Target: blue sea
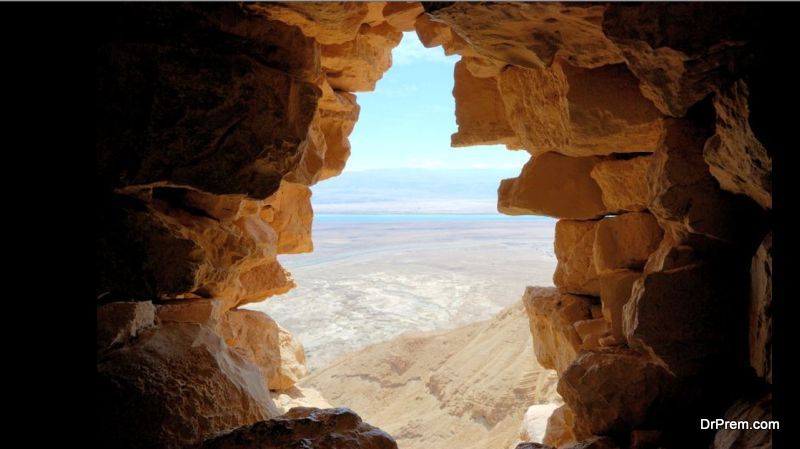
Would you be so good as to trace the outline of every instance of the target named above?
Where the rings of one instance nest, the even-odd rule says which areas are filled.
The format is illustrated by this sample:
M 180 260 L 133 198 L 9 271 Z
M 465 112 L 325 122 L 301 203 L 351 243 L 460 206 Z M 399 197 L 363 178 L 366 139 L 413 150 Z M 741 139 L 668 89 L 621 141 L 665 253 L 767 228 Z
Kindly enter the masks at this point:
M 515 216 L 511 216 L 500 214 L 325 214 L 322 213 L 313 215 L 315 223 L 386 223 L 409 222 L 421 223 L 428 222 L 511 222 L 515 221 L 520 222 L 526 221 L 549 222 L 556 222 L 554 218 L 533 215 Z

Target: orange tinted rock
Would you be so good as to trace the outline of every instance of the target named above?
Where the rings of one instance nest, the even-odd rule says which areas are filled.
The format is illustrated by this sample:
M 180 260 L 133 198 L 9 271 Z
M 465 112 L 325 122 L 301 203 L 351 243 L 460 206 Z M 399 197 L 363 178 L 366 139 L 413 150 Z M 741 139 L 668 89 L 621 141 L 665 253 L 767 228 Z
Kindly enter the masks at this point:
M 398 449 L 395 440 L 385 432 L 366 423 L 352 410 L 345 408 L 322 409 L 298 407 L 279 417 L 240 428 L 205 442 L 201 449 L 248 449 L 256 447 L 266 449 L 279 449 L 293 447 L 311 447 L 318 449 L 360 448 L 367 449 Z
M 773 269 L 772 260 L 772 233 L 766 236 L 753 258 L 750 271 L 751 280 L 750 289 L 750 308 L 749 312 L 750 322 L 749 332 L 750 350 L 750 363 L 758 376 L 764 378 L 767 382 L 772 383 L 772 276 Z
M 690 246 L 677 243 L 671 233 L 665 232 L 663 237 L 657 248 L 649 257 L 644 268 L 644 272 L 648 273 L 669 270 L 693 264 L 699 261 L 694 249 Z
M 455 3 L 433 10 L 429 9 L 429 13 L 434 19 L 445 23 L 466 40 L 478 54 L 521 67 L 538 68 L 549 66 L 557 55 L 578 66 L 591 67 L 622 62 L 622 55 L 613 43 L 604 36 L 601 26 L 605 5 L 582 5 L 555 3 Z
M 756 138 L 750 126 L 750 109 L 748 99 L 749 94 L 748 85 L 740 79 L 729 88 L 717 93 L 714 98 L 714 106 L 717 116 L 716 133 L 705 145 L 703 154 L 711 173 L 717 180 L 723 189 L 731 192 L 744 194 L 755 200 L 761 206 L 768 209 L 772 208 L 772 160 L 763 144 Z
M 583 352 L 560 377 L 558 391 L 575 416 L 576 427 L 579 433 L 591 435 L 604 435 L 628 432 L 645 421 L 648 417 L 655 402 L 659 399 L 667 373 L 660 367 L 641 355 L 629 350 L 608 350 Z
M 311 237 L 311 230 L 313 215 L 311 204 L 311 190 L 306 186 L 288 182 L 282 182 L 279 191 L 265 201 L 265 207 L 271 208 L 274 212 L 269 223 L 272 228 L 277 234 L 277 254 L 289 254 L 310 252 L 314 249 Z
M 406 32 L 413 31 L 415 22 L 418 16 L 422 15 L 424 10 L 420 2 L 387 2 L 382 11 L 382 14 L 388 24 L 399 31 Z
M 621 212 L 628 211 L 635 212 L 647 209 L 650 198 L 647 179 L 647 175 L 651 157 L 647 156 L 642 156 L 629 159 L 607 160 L 601 161 L 592 169 L 591 176 L 601 188 L 603 202 L 608 210 L 614 212 Z
M 564 446 L 577 441 L 576 432 L 580 432 L 575 428 L 575 417 L 568 405 L 564 404 L 555 410 L 548 420 L 545 435 L 542 441 L 545 444 L 553 447 L 560 448 Z
M 651 253 L 655 251 L 662 239 L 663 232 L 656 220 L 651 214 L 644 212 L 635 212 L 601 219 L 597 227 L 593 250 L 594 264 L 597 272 L 601 274 L 620 269 L 642 269 Z
M 170 322 L 207 324 L 213 327 L 217 324 L 222 312 L 222 301 L 211 299 L 190 299 L 186 300 L 178 300 L 170 301 L 164 304 L 159 304 L 156 308 L 156 315 L 161 323 Z
M 126 342 L 144 330 L 154 325 L 155 314 L 155 308 L 151 302 L 116 302 L 100 305 L 97 309 L 97 353 L 101 352 Z
M 600 276 L 600 295 L 602 306 L 602 313 L 606 320 L 610 323 L 612 335 L 617 342 L 625 342 L 623 326 L 623 307 L 630 299 L 632 292 L 633 283 L 641 277 L 642 273 L 634 271 L 624 270 L 619 271 L 614 271 Z
M 231 310 L 224 314 L 220 326 L 220 331 L 229 347 L 235 352 L 261 369 L 264 377 L 265 385 L 271 390 L 283 390 L 291 388 L 298 380 L 307 374 L 305 355 L 302 345 L 287 331 L 264 313 L 250 310 Z
M 581 346 L 581 350 L 589 350 L 598 349 L 600 346 L 600 340 L 609 335 L 610 331 L 609 322 L 603 318 L 596 318 L 594 319 L 584 320 L 578 321 L 573 324 L 582 342 Z
M 98 361 L 98 414 L 101 424 L 97 435 L 102 447 L 153 447 L 176 448 L 196 444 L 217 433 L 231 430 L 245 423 L 252 423 L 277 416 L 278 412 L 264 386 L 259 369 L 229 350 L 222 338 L 207 327 L 192 323 L 169 323 L 141 333 L 137 339 L 117 350 L 109 353 Z
M 248 4 L 246 8 L 272 19 L 296 26 L 306 35 L 313 38 L 321 44 L 339 44 L 353 39 L 358 32 L 361 25 L 367 18 L 369 10 L 369 4 L 365 2 L 276 2 L 270 3 Z
M 418 16 L 415 22 L 415 29 L 422 44 L 427 48 L 438 46 L 442 46 L 445 54 L 448 55 L 459 54 L 463 56 L 478 56 L 474 49 L 446 24 L 433 18 L 427 14 L 423 14 Z
M 354 39 L 338 44 L 323 45 L 321 49 L 321 64 L 329 83 L 334 89 L 352 92 L 374 90 L 376 83 L 391 66 L 391 50 L 398 45 L 403 34 L 385 23 L 375 26 L 363 25 Z
M 505 65 L 504 63 L 493 59 L 477 57 L 470 57 L 466 56 L 461 58 L 460 62 L 464 64 L 470 74 L 478 78 L 498 78 Z
M 596 157 L 573 158 L 556 153 L 548 152 L 531 158 L 523 168 L 520 177 L 502 180 L 498 193 L 498 211 L 508 215 L 544 215 L 558 218 L 583 220 L 601 217 L 607 212 L 602 201 L 600 188 L 590 175 L 592 169 L 601 160 Z
M 558 261 L 553 277 L 554 284 L 563 292 L 598 296 L 600 292 L 600 287 L 594 263 L 593 248 L 598 221 L 559 220 L 556 224 L 554 245 L 556 257 Z
M 496 78 L 478 78 L 472 75 L 462 60 L 455 64 L 455 82 L 453 92 L 456 104 L 456 121 L 458 125 L 458 131 L 450 137 L 452 147 L 477 145 L 512 144 L 516 141 L 516 137 L 507 120 L 505 111 L 497 85 Z
M 534 351 L 539 362 L 543 367 L 556 370 L 561 374 L 576 357 L 582 342 L 573 324 L 578 321 L 591 318 L 590 306 L 591 302 L 589 298 L 579 296 L 559 293 L 555 288 L 527 287 L 523 299 L 529 319 L 534 345 Z

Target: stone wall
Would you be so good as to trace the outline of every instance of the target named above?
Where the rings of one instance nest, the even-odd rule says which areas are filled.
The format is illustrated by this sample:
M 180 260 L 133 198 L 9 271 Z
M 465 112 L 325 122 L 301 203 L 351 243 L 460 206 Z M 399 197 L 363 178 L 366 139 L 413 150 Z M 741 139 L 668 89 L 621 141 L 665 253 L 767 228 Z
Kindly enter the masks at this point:
M 332 3 L 126 4 L 104 6 L 107 22 L 97 48 L 97 129 L 98 387 L 101 442 L 116 447 L 183 447 L 263 420 L 270 429 L 295 424 L 266 420 L 313 396 L 291 389 L 305 369 L 302 348 L 271 319 L 236 307 L 288 291 L 295 284 L 275 256 L 312 250 L 310 185 L 342 172 L 350 151 L 348 137 L 360 113 L 354 92 L 371 90 L 391 64 L 391 51 L 405 31 L 415 30 L 423 43 L 462 56 L 454 72 L 457 129 L 452 146 L 500 143 L 532 155 L 518 177 L 500 182 L 497 209 L 506 214 L 537 214 L 558 218 L 555 247 L 558 264 L 552 289 L 528 288 L 524 298 L 539 363 L 557 370 L 564 403 L 550 418 L 545 443 L 561 447 L 698 447 L 712 442 L 713 433 L 696 431 L 698 417 L 769 416 L 769 393 L 752 399 L 771 385 L 772 161 L 764 98 L 775 91 L 763 74 L 770 57 L 764 50 L 764 9 L 749 4 Z M 330 412 L 325 419 L 347 419 L 354 444 L 394 444 L 344 412 Z M 716 447 L 755 447 L 745 434 L 726 433 L 715 438 Z

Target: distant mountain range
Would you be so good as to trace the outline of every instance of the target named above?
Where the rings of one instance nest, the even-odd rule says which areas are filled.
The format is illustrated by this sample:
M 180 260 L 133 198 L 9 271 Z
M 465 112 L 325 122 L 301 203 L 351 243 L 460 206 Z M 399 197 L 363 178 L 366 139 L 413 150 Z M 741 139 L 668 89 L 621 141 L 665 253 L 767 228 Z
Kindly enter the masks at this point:
M 521 168 L 513 169 L 385 169 L 345 172 L 339 176 L 322 182 L 312 187 L 312 203 L 316 213 L 355 214 L 438 214 L 447 213 L 470 214 L 496 214 L 497 190 L 502 179 L 516 177 Z

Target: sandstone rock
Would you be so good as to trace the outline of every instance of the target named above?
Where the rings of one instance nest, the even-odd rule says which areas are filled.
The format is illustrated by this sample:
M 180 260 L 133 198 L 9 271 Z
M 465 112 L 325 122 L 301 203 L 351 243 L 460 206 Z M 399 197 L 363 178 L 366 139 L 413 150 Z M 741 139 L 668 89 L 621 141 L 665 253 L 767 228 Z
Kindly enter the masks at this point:
M 611 330 L 611 334 L 616 342 L 625 342 L 625 337 L 623 329 L 623 307 L 629 300 L 631 296 L 633 283 L 642 276 L 642 273 L 628 270 L 621 270 L 608 273 L 600 276 L 600 294 L 603 315 L 610 324 Z
M 613 159 L 600 162 L 591 170 L 591 176 L 597 183 L 601 189 L 603 202 L 606 208 L 612 212 L 634 212 L 646 210 L 650 199 L 647 179 L 647 175 L 651 157 L 647 156 L 641 156 L 628 159 Z
M 478 78 L 472 75 L 462 60 L 455 64 L 455 83 L 453 92 L 456 102 L 456 119 L 458 126 L 458 130 L 451 138 L 451 145 L 455 147 L 477 145 L 512 144 L 517 141 L 514 132 L 509 125 L 497 85 L 497 80 L 493 78 Z
M 564 404 L 554 410 L 548 421 L 543 443 L 555 447 L 560 448 L 577 441 L 576 432 L 580 432 L 575 427 L 575 418 L 573 412 L 570 410 L 568 405 Z
M 582 220 L 597 218 L 605 215 L 607 211 L 602 201 L 600 188 L 590 175 L 591 170 L 601 160 L 596 157 L 573 158 L 555 153 L 545 153 L 534 157 L 524 166 L 519 177 L 502 180 L 498 192 L 498 211 L 508 215 L 522 215 L 526 214 L 543 215 L 559 218 Z
M 464 64 L 471 75 L 478 78 L 495 78 L 495 84 L 497 79 L 505 66 L 503 62 L 487 58 L 463 56 L 460 61 Z M 458 101 L 456 103 L 458 106 Z
M 335 91 L 329 85 L 327 89 L 323 89 L 323 95 L 320 106 L 320 129 L 324 136 L 326 150 L 322 170 L 319 176 L 320 180 L 328 179 L 341 173 L 350 154 L 351 147 L 348 138 L 352 131 L 360 112 L 360 108 L 356 101 L 355 95 L 345 92 Z
M 426 5 L 426 11 L 436 20 L 447 24 L 473 47 L 475 51 L 483 56 L 501 60 L 509 64 L 530 68 L 541 68 L 550 65 L 557 56 L 564 58 L 576 66 L 591 67 L 622 62 L 622 56 L 617 48 L 604 36 L 600 26 L 606 5 L 582 5 L 555 3 L 513 3 L 505 4 L 483 3 L 452 3 L 441 7 Z M 502 22 L 502 27 L 494 26 Z
M 284 414 L 293 408 L 298 407 L 329 408 L 333 408 L 323 396 L 320 392 L 312 388 L 303 388 L 295 385 L 288 389 L 271 392 L 274 401 L 281 414 Z
M 772 430 L 756 429 L 750 429 L 724 429 L 718 430 L 715 436 L 712 449 L 772 449 Z M 768 394 L 756 399 L 745 399 L 737 401 L 725 412 L 724 419 L 730 421 L 745 421 L 751 423 L 758 421 L 772 421 L 772 395 Z
M 261 369 L 265 378 L 265 385 L 271 390 L 285 390 L 290 388 L 301 378 L 307 374 L 304 351 L 302 346 L 292 335 L 264 313 L 250 310 L 231 310 L 224 314 L 220 328 L 220 332 L 231 350 L 253 363 Z
M 598 221 L 559 220 L 556 224 L 555 231 L 554 251 L 558 262 L 553 277 L 554 284 L 563 292 L 599 296 L 600 292 L 599 282 L 594 264 L 593 249 Z
M 772 272 L 772 236 L 770 232 L 765 238 L 753 258 L 750 273 L 751 277 L 750 292 L 750 308 L 749 312 L 750 322 L 749 340 L 750 344 L 750 363 L 758 376 L 764 378 L 768 383 L 772 383 Z
M 600 348 L 600 339 L 607 336 L 610 331 L 609 322 L 603 318 L 596 318 L 598 319 L 581 320 L 574 323 L 573 325 L 582 342 L 581 346 L 581 350 L 591 350 Z
M 288 2 L 274 2 L 270 3 L 246 4 L 247 9 L 263 15 L 270 19 L 280 21 L 297 27 L 307 36 L 311 37 L 321 44 L 340 44 L 354 39 L 360 28 L 367 18 L 370 6 L 365 2 L 308 2 L 304 3 Z
M 159 185 L 190 187 L 217 194 L 241 194 L 262 200 L 277 189 L 281 177 L 291 171 L 299 158 L 299 149 L 315 112 L 320 92 L 309 80 L 320 66 L 314 41 L 302 35 L 298 28 L 249 14 L 236 4 L 200 5 L 163 5 L 123 5 L 106 16 L 107 28 L 115 37 L 98 35 L 97 70 L 97 98 L 104 98 L 97 105 L 97 180 L 110 189 Z
M 160 322 L 196 323 L 201 324 L 207 324 L 212 327 L 218 323 L 222 312 L 222 301 L 213 299 L 189 299 L 187 300 L 175 300 L 156 306 L 156 315 Z
M 650 211 L 655 215 L 666 232 L 672 234 L 673 241 L 679 244 L 687 243 L 691 246 L 702 251 L 714 250 L 721 245 L 757 246 L 758 242 L 752 242 L 752 237 L 760 234 L 759 230 L 763 225 L 763 212 L 757 204 L 747 197 L 723 191 L 710 173 L 708 166 L 703 158 L 703 147 L 710 134 L 709 125 L 703 124 L 706 119 L 696 118 L 692 119 L 670 119 L 665 121 L 665 130 L 649 169 L 648 175 L 651 198 Z M 701 110 L 706 106 L 700 105 Z
M 424 10 L 420 2 L 387 2 L 382 11 L 382 14 L 388 24 L 399 31 L 405 32 L 414 31 L 414 25 L 417 17 L 423 14 Z
M 596 436 L 586 439 L 568 445 L 563 449 L 616 449 L 620 447 L 615 441 L 607 437 Z
M 479 56 L 477 52 L 460 36 L 456 33 L 446 24 L 432 17 L 428 14 L 423 14 L 418 16 L 414 24 L 417 35 L 423 45 L 427 48 L 438 46 L 442 46 L 445 54 L 450 55 L 459 54 L 463 56 Z
M 352 448 L 375 449 L 396 449 L 397 445 L 392 437 L 381 430 L 363 422 L 359 416 L 347 408 L 322 409 L 297 407 L 282 416 L 237 429 L 232 432 L 207 441 L 202 445 L 202 449 L 247 449 L 257 447 L 267 449 L 286 449 L 296 447 L 312 447 L 316 449 L 337 449 Z
M 126 342 L 135 337 L 144 330 L 154 325 L 155 309 L 152 302 L 114 302 L 97 306 L 97 352 L 99 353 Z
M 558 390 L 575 416 L 575 421 L 578 432 L 590 435 L 625 435 L 633 428 L 647 421 L 653 405 L 659 399 L 666 375 L 666 371 L 643 356 L 632 351 L 607 349 L 603 351 L 589 351 L 580 355 L 561 376 L 559 383 Z
M 530 323 L 530 328 L 534 344 L 534 352 L 539 363 L 546 368 L 553 369 L 562 374 L 576 357 L 581 346 L 582 341 L 573 324 L 578 321 L 591 318 L 590 309 L 591 303 L 589 298 L 559 293 L 555 288 L 527 287 L 523 299 Z
M 311 233 L 313 214 L 311 203 L 311 191 L 307 186 L 283 181 L 277 192 L 264 201 L 266 207 L 272 209 L 271 220 L 267 220 L 277 235 L 277 254 L 287 254 L 311 252 L 313 248 Z
M 746 353 L 742 330 L 746 325 L 746 287 L 747 277 L 736 263 L 713 262 L 697 264 L 665 271 L 646 274 L 634 283 L 631 298 L 624 308 L 624 332 L 631 347 L 648 352 L 674 374 L 679 377 L 695 376 L 700 374 L 711 377 L 716 373 L 734 380 L 746 363 L 741 355 Z
M 756 9 L 743 4 L 722 8 L 709 4 L 611 4 L 605 12 L 602 22 L 603 33 L 621 50 L 630 69 L 642 83 L 642 91 L 663 113 L 678 117 L 683 116 L 690 107 L 730 79 L 731 73 L 743 67 L 746 55 L 751 51 L 744 40 Z
M 338 44 L 322 45 L 321 50 L 321 64 L 329 83 L 334 89 L 351 92 L 374 90 L 376 83 L 391 65 L 391 50 L 400 43 L 402 33 L 385 23 L 376 26 L 362 25 L 355 39 Z
M 98 384 L 98 439 L 101 447 L 136 448 L 142 447 L 179 448 L 195 444 L 216 433 L 269 418 L 278 414 L 264 385 L 259 369 L 229 350 L 222 339 L 209 328 L 193 323 L 170 323 L 142 332 L 137 339 L 99 359 L 97 368 Z
M 663 237 L 663 231 L 659 226 L 656 220 L 651 214 L 636 212 L 602 219 L 597 226 L 593 248 L 594 266 L 600 275 L 619 269 L 642 269 L 651 253 L 656 250 Z
M 526 410 L 520 432 L 520 439 L 523 441 L 538 442 L 543 442 L 547 428 L 549 418 L 560 405 L 552 402 L 545 404 L 538 404 L 532 405 Z
M 695 250 L 690 246 L 681 244 L 675 241 L 675 236 L 669 232 L 665 232 L 663 237 L 657 248 L 649 257 L 643 271 L 647 273 L 670 270 L 693 264 L 699 261 Z
M 748 100 L 749 91 L 746 83 L 742 80 L 738 80 L 732 86 L 717 93 L 714 98 L 714 107 L 717 118 L 715 135 L 707 141 L 703 151 L 704 159 L 708 163 L 710 172 L 717 180 L 722 188 L 730 192 L 746 194 L 761 206 L 768 209 L 772 208 L 772 160 L 765 147 L 754 135 L 749 122 L 750 110 Z

